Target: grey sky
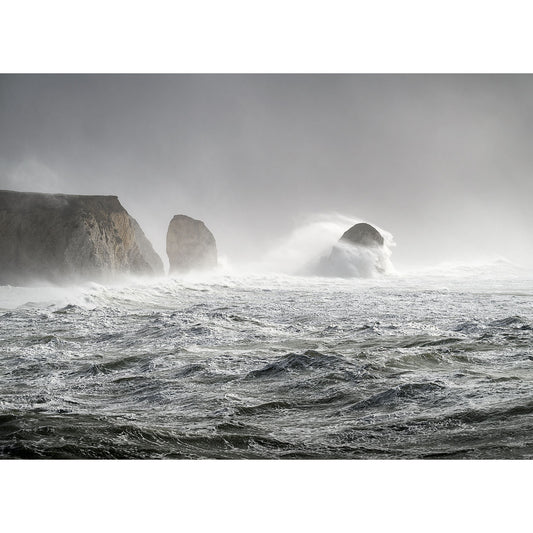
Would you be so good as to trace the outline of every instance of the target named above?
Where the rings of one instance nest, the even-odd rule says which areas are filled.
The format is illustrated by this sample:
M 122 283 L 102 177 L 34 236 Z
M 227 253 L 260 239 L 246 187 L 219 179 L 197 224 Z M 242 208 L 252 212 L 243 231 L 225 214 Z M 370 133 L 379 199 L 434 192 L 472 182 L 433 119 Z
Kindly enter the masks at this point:
M 397 266 L 466 259 L 499 254 L 519 263 L 532 263 L 533 253 L 531 200 L 533 196 L 533 75 L 54 75 L 24 76 L 4 75 L 0 77 L 0 188 L 87 194 L 115 194 L 138 221 L 163 257 L 167 225 L 174 214 L 182 213 L 204 220 L 217 238 L 219 250 L 233 259 L 254 258 L 312 214 L 336 212 L 374 222 L 394 234 L 397 243 L 392 259 Z

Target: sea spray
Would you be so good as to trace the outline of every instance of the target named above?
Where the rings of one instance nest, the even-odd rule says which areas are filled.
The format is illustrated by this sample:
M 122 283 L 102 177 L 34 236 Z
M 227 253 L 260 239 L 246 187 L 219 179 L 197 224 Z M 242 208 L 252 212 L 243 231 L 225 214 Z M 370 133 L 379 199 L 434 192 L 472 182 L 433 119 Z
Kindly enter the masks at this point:
M 289 235 L 266 253 L 262 261 L 254 264 L 254 269 L 264 272 L 273 272 L 297 275 L 312 275 L 342 277 L 372 277 L 380 275 L 394 273 L 394 268 L 390 258 L 394 244 L 393 235 L 373 224 L 384 238 L 383 246 L 372 248 L 361 246 L 354 246 L 339 242 L 340 238 L 347 229 L 362 220 L 338 214 L 320 214 L 312 217 L 303 224 L 292 231 Z M 336 252 L 331 259 L 332 251 Z
M 387 238 L 382 246 L 370 246 L 356 245 L 342 241 L 335 244 L 329 255 L 322 257 L 314 269 L 317 274 L 326 276 L 343 277 L 370 278 L 395 272 L 393 265 L 390 258 L 392 241 Z M 391 244 L 387 245 L 388 240 Z

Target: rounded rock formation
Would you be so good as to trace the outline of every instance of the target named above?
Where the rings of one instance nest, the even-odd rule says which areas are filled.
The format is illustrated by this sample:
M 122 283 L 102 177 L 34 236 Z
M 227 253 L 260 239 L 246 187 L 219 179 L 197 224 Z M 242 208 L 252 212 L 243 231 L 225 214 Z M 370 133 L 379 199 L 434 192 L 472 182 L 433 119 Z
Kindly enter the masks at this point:
M 366 223 L 358 223 L 347 230 L 333 246 L 329 255 L 322 257 L 318 264 L 318 274 L 326 276 L 368 278 L 383 274 L 391 270 L 390 251 L 385 244 L 384 236 L 374 227 Z
M 366 223 L 358 223 L 353 226 L 344 233 L 341 238 L 340 241 L 348 242 L 352 244 L 367 246 L 382 246 L 384 243 L 384 238 L 374 227 Z
M 185 215 L 176 215 L 170 222 L 167 234 L 166 249 L 170 266 L 169 273 L 178 272 L 186 272 L 194 269 L 198 269 L 202 270 L 212 268 L 217 265 L 217 251 L 215 238 L 211 232 L 202 221 L 194 219 Z

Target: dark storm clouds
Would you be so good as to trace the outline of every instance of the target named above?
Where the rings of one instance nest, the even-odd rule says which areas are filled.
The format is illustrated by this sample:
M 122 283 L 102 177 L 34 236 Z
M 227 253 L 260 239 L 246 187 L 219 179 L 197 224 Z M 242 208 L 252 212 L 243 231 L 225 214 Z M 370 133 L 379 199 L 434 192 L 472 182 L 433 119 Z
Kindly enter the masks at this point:
M 374 222 L 394 234 L 397 245 L 393 257 L 397 266 L 498 255 L 527 264 L 533 255 L 531 200 L 533 196 L 533 76 L 525 75 L 65 75 L 0 76 L 0 188 L 87 194 L 115 194 L 142 226 L 162 256 L 167 225 L 174 214 L 181 213 L 203 219 L 216 235 L 220 251 L 232 258 L 253 258 L 313 213 L 337 212 Z

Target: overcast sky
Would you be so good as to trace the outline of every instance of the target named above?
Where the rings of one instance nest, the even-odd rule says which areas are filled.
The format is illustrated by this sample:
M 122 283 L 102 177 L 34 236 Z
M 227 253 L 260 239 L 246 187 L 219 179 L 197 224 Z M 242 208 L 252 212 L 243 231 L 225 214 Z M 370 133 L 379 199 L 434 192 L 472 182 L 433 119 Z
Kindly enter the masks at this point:
M 217 239 L 219 251 L 234 260 L 255 257 L 314 214 L 335 212 L 373 222 L 393 233 L 397 244 L 392 258 L 397 266 L 469 259 L 500 255 L 524 265 L 533 263 L 532 215 L 533 183 L 533 76 L 525 75 L 4 75 L 0 77 L 0 189 L 89 194 L 115 194 L 139 222 L 162 257 L 168 223 L 174 214 L 182 213 L 204 220 Z

